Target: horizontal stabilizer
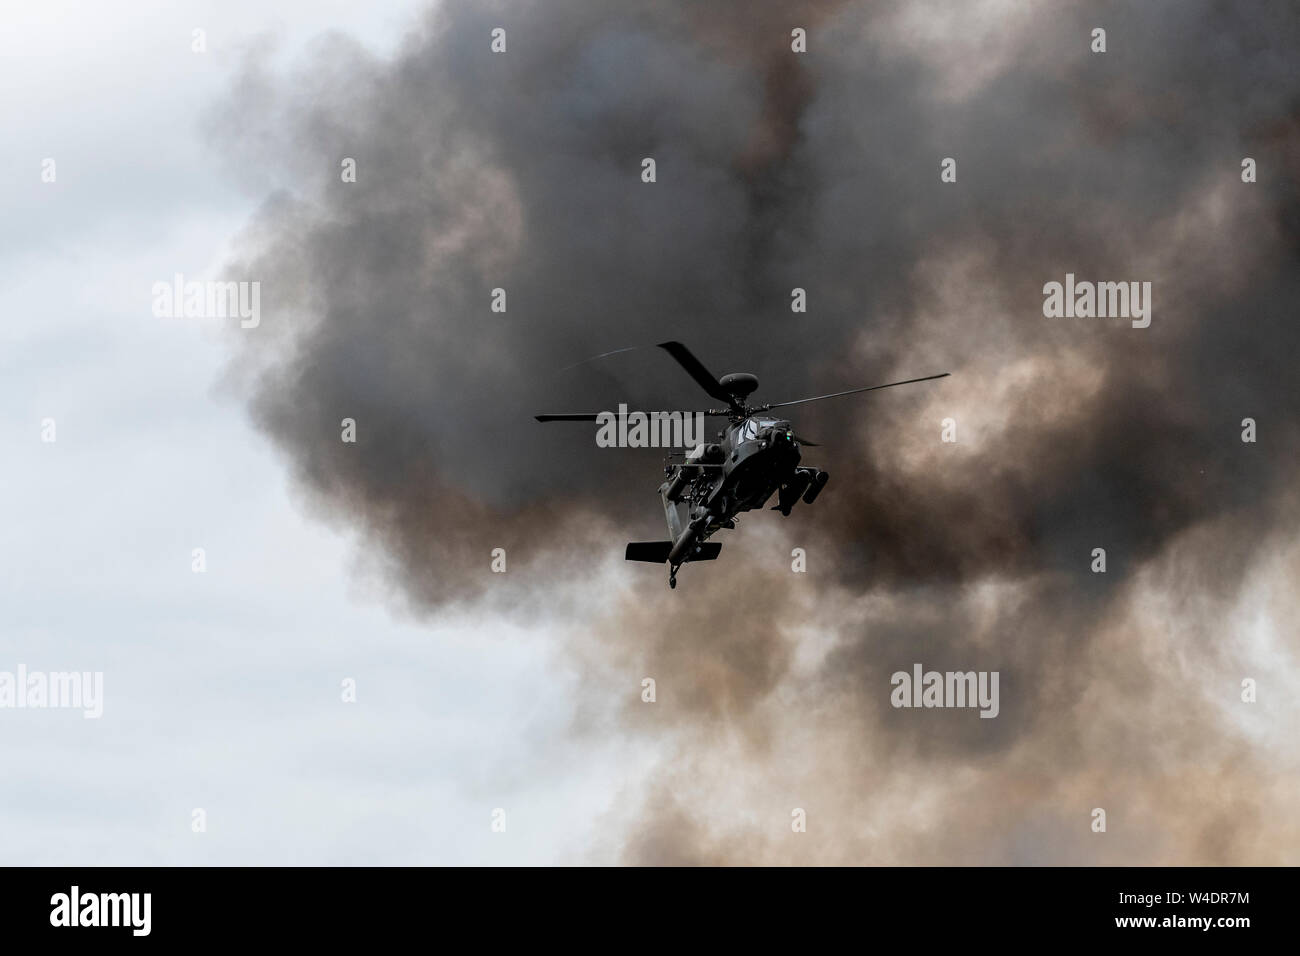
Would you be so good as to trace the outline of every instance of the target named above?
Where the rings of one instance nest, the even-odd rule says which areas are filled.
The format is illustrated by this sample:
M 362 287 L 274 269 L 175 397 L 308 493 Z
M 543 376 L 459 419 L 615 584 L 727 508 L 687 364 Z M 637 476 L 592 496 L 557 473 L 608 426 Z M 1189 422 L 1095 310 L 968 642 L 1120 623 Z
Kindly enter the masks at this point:
M 625 560 L 655 563 L 663 563 L 667 561 L 673 545 L 669 540 L 658 542 L 632 542 L 627 544 L 625 556 Z M 720 542 L 706 542 L 700 546 L 700 552 L 689 557 L 687 561 L 715 560 L 718 556 L 722 546 Z
M 657 542 L 631 542 L 627 544 L 625 556 L 625 560 L 655 563 L 662 563 L 666 562 L 672 547 L 672 541 L 659 541 Z
M 720 542 L 706 542 L 699 546 L 700 551 L 687 559 L 688 562 L 694 561 L 715 560 L 719 555 L 722 545 Z

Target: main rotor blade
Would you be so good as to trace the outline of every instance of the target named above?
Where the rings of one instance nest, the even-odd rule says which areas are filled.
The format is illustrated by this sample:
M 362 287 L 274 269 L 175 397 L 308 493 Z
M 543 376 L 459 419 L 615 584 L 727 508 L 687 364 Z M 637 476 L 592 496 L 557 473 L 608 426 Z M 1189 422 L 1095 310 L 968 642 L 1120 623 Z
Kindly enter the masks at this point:
M 540 422 L 566 421 L 577 422 L 597 422 L 603 414 L 618 418 L 618 412 L 602 412 L 600 413 L 552 414 L 535 415 L 535 419 Z M 729 416 L 731 411 L 721 410 L 707 410 L 705 411 L 688 411 L 680 412 L 683 416 L 697 414 L 712 417 Z M 624 417 L 630 416 L 636 412 L 630 411 Z
M 718 381 L 684 344 L 676 341 L 659 343 L 659 347 L 667 351 L 710 396 L 725 403 L 732 408 L 736 407 L 736 399 L 724 389 Z
M 559 372 L 565 372 L 610 356 L 640 349 L 647 346 L 630 346 L 628 347 L 620 348 L 607 351 L 559 369 Z
M 786 402 L 768 404 L 762 407 L 766 409 L 795 405 L 830 398 L 913 383 L 932 380 L 948 376 L 951 373 L 939 373 L 941 374 L 914 379 L 874 386 L 859 388 Z

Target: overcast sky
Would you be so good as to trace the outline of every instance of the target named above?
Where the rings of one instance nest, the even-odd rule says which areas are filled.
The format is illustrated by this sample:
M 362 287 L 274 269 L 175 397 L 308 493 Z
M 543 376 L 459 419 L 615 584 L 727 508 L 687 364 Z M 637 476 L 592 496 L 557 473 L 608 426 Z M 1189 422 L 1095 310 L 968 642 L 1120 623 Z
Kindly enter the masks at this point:
M 636 769 L 636 748 L 564 743 L 577 677 L 540 630 L 500 622 L 489 630 L 446 615 L 436 622 L 410 620 L 363 568 L 348 535 L 311 519 L 289 494 L 287 469 L 220 382 L 230 360 L 229 322 L 154 318 L 150 286 L 173 277 L 222 278 L 223 257 L 262 199 L 262 182 L 232 176 L 201 131 L 203 114 L 226 91 L 244 49 L 271 36 L 286 58 L 327 30 L 343 30 L 382 54 L 415 20 L 409 4 L 314 2 L 43 4 L 9 8 L 0 40 L 1 207 L 0 274 L 9 319 L 0 328 L 0 427 L 6 449 L 0 561 L 1 669 L 103 671 L 105 702 L 99 721 L 65 710 L 0 712 L 0 744 L 7 762 L 0 811 L 4 862 L 13 864 L 462 863 L 554 861 L 584 848 L 595 820 Z M 207 573 L 191 573 L 191 551 L 206 548 Z M 344 678 L 357 680 L 357 704 L 340 702 Z M 207 54 L 190 51 L 195 27 L 207 30 Z M 489 831 L 496 807 L 508 812 L 506 834 Z M 41 183 L 41 162 L 56 159 L 56 183 Z M 207 833 L 192 833 L 193 809 L 207 811 Z M 45 418 L 56 420 L 56 442 L 40 441 Z

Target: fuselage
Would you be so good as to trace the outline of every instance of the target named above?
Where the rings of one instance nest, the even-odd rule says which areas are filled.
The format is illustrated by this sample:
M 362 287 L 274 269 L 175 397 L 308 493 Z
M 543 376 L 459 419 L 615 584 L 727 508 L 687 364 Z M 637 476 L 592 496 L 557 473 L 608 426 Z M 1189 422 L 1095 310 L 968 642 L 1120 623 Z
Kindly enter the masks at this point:
M 723 445 L 726 455 L 722 469 L 723 481 L 714 494 L 726 497 L 726 509 L 731 513 L 761 508 L 794 471 L 801 459 L 800 448 L 789 422 L 755 415 L 728 426 L 724 433 Z
M 693 550 L 720 528 L 733 528 L 736 514 L 762 507 L 774 494 L 797 478 L 801 450 L 788 421 L 755 415 L 727 424 L 714 443 L 703 444 L 688 452 L 683 463 L 675 467 L 660 488 L 669 529 L 674 545 L 670 562 L 674 566 L 690 558 Z

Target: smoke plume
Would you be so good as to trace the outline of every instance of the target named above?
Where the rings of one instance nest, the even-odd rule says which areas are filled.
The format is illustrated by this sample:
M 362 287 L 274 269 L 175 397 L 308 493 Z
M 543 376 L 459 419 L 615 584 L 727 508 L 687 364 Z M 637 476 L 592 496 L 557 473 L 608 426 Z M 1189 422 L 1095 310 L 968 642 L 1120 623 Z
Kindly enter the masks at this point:
M 238 271 L 263 283 L 263 325 L 239 347 L 230 377 L 321 518 L 362 531 L 362 551 L 408 607 L 431 618 L 455 606 L 490 627 L 504 617 L 560 624 L 585 674 L 572 732 L 654 740 L 663 760 L 612 809 L 588 858 L 639 863 L 1296 863 L 1300 752 L 1296 744 L 1297 507 L 1300 202 L 1300 15 L 1291 4 L 924 2 L 448 2 L 425 14 L 395 58 L 379 59 L 345 37 L 324 38 L 305 61 L 283 68 L 260 48 L 211 122 L 236 169 L 256 170 L 267 201 L 241 238 Z M 661 351 L 644 347 L 583 363 L 589 355 L 682 339 L 715 372 L 754 371 L 764 402 L 949 371 L 951 378 L 793 408 L 799 432 L 822 444 L 803 455 L 832 474 L 815 506 L 745 515 L 714 564 L 688 565 L 671 593 L 659 568 L 620 561 L 625 541 L 663 538 L 658 451 L 597 449 L 589 426 L 534 423 L 534 413 L 716 405 Z M 891 673 L 925 668 L 1000 672 L 1001 713 L 891 707 Z M 1044 284 L 1080 280 L 1151 282 L 1152 320 L 1044 317 Z M 356 420 L 357 443 L 340 442 L 341 419 Z M 656 678 L 657 702 L 641 701 L 642 677 Z M 791 832 L 791 809 L 807 811 L 807 833 Z M 791 572 L 792 548 L 806 550 L 807 573 Z M 508 554 L 507 574 L 489 570 L 496 547 Z M 807 290 L 807 312 L 791 311 L 792 289 Z M 1258 702 L 1242 702 L 1242 680 L 1257 681 Z M 956 182 L 940 181 L 943 159 L 956 159 Z M 1107 810 L 1107 832 L 1092 831 L 1093 808 Z M 1243 158 L 1256 160 L 1257 182 L 1242 182 Z M 356 183 L 340 180 L 343 159 L 356 160 Z M 807 53 L 792 51 L 793 29 L 807 31 Z M 489 48 L 495 27 L 506 30 L 506 52 Z M 1092 571 L 1094 548 L 1106 549 L 1106 573 Z

